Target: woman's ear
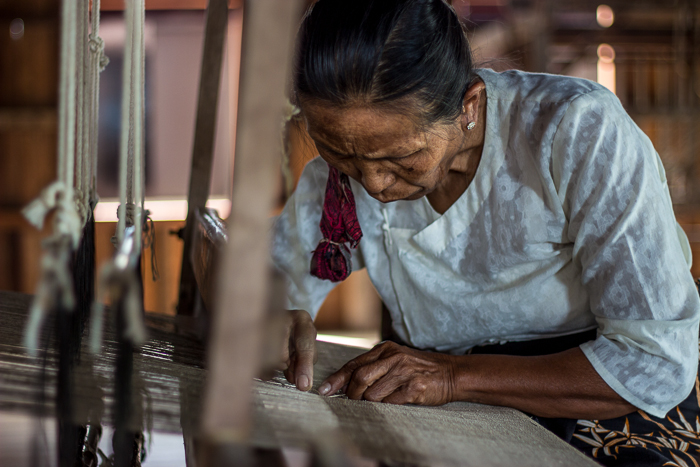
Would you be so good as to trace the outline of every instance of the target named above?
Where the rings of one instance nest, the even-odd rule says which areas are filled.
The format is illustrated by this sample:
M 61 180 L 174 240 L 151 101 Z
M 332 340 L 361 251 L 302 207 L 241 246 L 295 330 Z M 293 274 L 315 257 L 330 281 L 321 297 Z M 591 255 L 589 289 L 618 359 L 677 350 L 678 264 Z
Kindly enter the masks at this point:
M 472 129 L 480 122 L 477 121 L 479 116 L 479 106 L 482 94 L 485 89 L 485 85 L 483 81 L 478 80 L 469 86 L 466 92 L 463 100 L 461 120 L 461 125 L 463 128 Z

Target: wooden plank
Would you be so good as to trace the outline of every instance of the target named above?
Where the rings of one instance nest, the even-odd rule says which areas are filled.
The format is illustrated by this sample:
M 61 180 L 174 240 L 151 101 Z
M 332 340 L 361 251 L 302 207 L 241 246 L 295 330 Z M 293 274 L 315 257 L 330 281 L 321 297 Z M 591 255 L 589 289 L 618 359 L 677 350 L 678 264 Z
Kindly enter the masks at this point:
M 216 122 L 224 44 L 228 17 L 226 0 L 210 0 L 207 12 L 203 55 L 200 76 L 200 82 L 188 197 L 188 213 L 186 225 L 183 233 L 184 251 L 181 270 L 178 314 L 193 315 L 196 296 L 196 283 L 189 255 L 191 251 L 196 209 L 204 209 L 209 193 L 213 156 Z
M 208 356 L 209 377 L 206 388 L 201 432 L 202 438 L 214 443 L 229 443 L 246 440 L 250 420 L 251 380 L 257 373 L 262 353 L 261 331 L 264 312 L 267 307 L 269 270 L 268 212 L 273 208 L 278 178 L 279 144 L 288 64 L 292 54 L 292 37 L 301 12 L 302 0 L 247 0 L 244 5 L 242 55 L 236 145 L 236 167 L 234 178 L 231 213 L 228 219 L 229 243 L 220 267 L 218 304 L 212 317 Z
M 146 0 L 146 10 L 204 10 L 207 6 L 207 0 Z M 119 11 L 123 10 L 124 0 L 102 0 L 100 6 L 100 11 Z M 234 9 L 242 7 L 243 0 L 228 0 L 228 9 Z

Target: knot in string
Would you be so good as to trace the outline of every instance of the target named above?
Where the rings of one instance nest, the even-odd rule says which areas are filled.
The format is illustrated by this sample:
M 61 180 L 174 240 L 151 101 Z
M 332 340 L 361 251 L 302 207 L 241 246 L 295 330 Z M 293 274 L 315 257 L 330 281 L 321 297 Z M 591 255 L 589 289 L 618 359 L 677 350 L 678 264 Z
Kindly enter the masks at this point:
M 63 182 L 56 181 L 44 189 L 39 196 L 23 209 L 22 213 L 27 220 L 31 224 L 39 230 L 43 229 L 44 223 L 50 212 L 55 210 L 54 221 L 54 234 L 58 236 L 66 235 L 70 238 L 72 248 L 77 249 L 80 239 L 83 224 L 74 204 L 68 198 L 66 186 Z
M 362 232 L 357 218 L 355 202 L 348 176 L 329 166 L 329 176 L 326 188 L 320 227 L 323 236 L 312 256 L 310 270 L 311 274 L 319 278 L 336 282 L 346 279 L 352 271 L 349 248 L 356 248 L 362 237 Z
M 151 253 L 151 269 L 153 281 L 157 281 L 160 277 L 157 261 L 155 242 L 156 244 L 155 226 L 154 222 L 150 215 L 152 213 L 148 210 L 143 210 L 143 217 L 142 228 L 143 236 L 143 249 L 150 249 Z M 136 209 L 141 209 L 140 207 L 132 203 L 126 203 L 126 223 L 128 227 L 134 225 L 135 215 Z M 118 240 L 116 236 L 111 237 L 111 242 L 115 248 L 118 247 Z M 120 210 L 117 208 L 117 213 L 118 219 Z
M 104 52 L 104 42 L 102 38 L 93 34 L 89 34 L 89 48 L 92 53 L 98 56 L 99 71 L 102 72 L 106 67 L 109 63 L 109 59 Z
M 135 224 L 136 210 L 141 208 L 133 203 L 126 203 L 117 207 L 117 218 L 121 219 L 122 206 L 124 208 L 125 214 L 125 223 L 126 227 L 130 227 Z M 111 242 L 115 248 L 118 247 L 118 237 L 116 236 L 111 237 Z
M 137 205 L 133 203 L 127 203 L 124 205 L 126 214 L 125 219 L 125 223 L 127 227 L 133 226 L 136 214 Z M 119 206 L 117 210 L 117 219 L 121 219 L 120 211 L 121 206 Z
M 66 188 L 63 182 L 57 181 L 44 188 L 39 196 L 23 209 L 22 213 L 29 223 L 40 230 L 42 229 L 46 218 L 51 210 L 55 209 L 58 205 L 60 197 L 64 195 Z

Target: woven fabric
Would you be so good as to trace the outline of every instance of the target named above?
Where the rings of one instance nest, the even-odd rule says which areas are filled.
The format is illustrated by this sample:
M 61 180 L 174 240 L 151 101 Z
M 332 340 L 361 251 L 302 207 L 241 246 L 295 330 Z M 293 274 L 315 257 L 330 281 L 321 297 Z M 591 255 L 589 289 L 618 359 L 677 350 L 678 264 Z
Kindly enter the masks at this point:
M 329 175 L 326 188 L 320 227 L 323 237 L 314 251 L 311 262 L 311 274 L 319 278 L 336 282 L 346 279 L 353 270 L 349 258 L 349 249 L 346 244 L 355 249 L 362 237 L 362 232 L 357 217 L 355 201 L 347 175 L 340 172 L 329 165 Z
M 345 363 L 366 350 L 317 341 L 319 360 L 314 366 L 313 390 L 304 393 L 285 382 L 282 375 L 268 382 L 257 381 L 253 384 L 252 421 L 249 443 L 252 447 L 310 449 L 314 447 L 338 446 L 367 459 L 380 460 L 384 465 L 506 467 L 538 467 L 545 466 L 594 467 L 595 463 L 515 409 L 465 403 L 454 403 L 439 407 L 400 406 L 318 395 L 317 389 L 325 379 Z M 203 385 L 205 381 L 204 348 L 199 342 L 176 331 L 173 318 L 148 314 L 149 340 L 134 356 L 134 406 L 130 428 L 137 432 L 144 430 L 169 433 L 194 433 L 200 425 Z M 32 296 L 0 290 L 0 419 L 13 415 L 7 412 L 26 415 L 42 413 L 49 417 L 55 412 L 54 391 L 58 364 L 56 352 L 49 350 L 46 357 L 45 397 L 40 386 L 43 359 L 29 358 L 21 342 L 22 332 Z M 75 368 L 74 403 L 76 423 L 85 423 L 88 415 L 101 414 L 102 426 L 113 426 L 113 369 L 117 348 L 114 326 L 109 321 L 105 327 L 105 345 L 100 355 L 89 355 L 86 339 L 83 339 L 80 364 Z M 15 453 L 28 436 L 13 425 L 13 431 L 3 431 L 0 425 L 0 465 L 30 465 L 15 461 Z M 163 447 L 154 442 L 153 454 Z M 50 323 L 46 336 L 55 332 Z

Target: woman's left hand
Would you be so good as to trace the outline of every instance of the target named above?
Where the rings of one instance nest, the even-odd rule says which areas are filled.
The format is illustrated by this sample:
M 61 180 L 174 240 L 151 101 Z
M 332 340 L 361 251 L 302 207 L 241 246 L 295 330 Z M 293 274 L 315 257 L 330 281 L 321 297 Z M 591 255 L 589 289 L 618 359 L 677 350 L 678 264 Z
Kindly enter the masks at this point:
M 379 401 L 395 404 L 441 405 L 451 401 L 454 390 L 454 368 L 453 357 L 449 355 L 411 349 L 392 342 L 385 342 L 378 345 L 368 352 L 350 361 L 323 382 L 318 391 L 323 395 L 331 395 L 343 388 L 348 398 L 358 400 Z

